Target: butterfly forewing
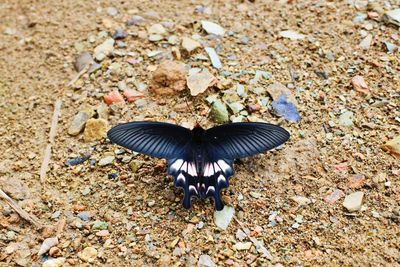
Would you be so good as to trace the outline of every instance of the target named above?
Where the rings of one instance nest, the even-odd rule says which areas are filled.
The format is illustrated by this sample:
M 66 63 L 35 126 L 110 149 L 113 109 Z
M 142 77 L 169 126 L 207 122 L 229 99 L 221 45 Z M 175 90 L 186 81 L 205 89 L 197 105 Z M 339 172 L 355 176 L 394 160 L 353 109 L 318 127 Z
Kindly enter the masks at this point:
M 256 122 L 252 123 L 236 123 L 221 125 L 207 130 L 205 136 L 205 140 L 207 140 L 209 148 L 213 157 L 217 158 L 234 159 L 252 156 L 274 148 L 284 143 L 289 139 L 290 135 L 286 130 L 276 125 L 265 123 L 259 123 Z
M 120 124 L 111 129 L 107 134 L 110 141 L 136 152 L 155 157 L 170 159 L 183 155 L 185 149 L 189 143 L 192 135 L 190 130 L 180 126 L 168 123 L 152 122 L 130 122 L 128 123 Z

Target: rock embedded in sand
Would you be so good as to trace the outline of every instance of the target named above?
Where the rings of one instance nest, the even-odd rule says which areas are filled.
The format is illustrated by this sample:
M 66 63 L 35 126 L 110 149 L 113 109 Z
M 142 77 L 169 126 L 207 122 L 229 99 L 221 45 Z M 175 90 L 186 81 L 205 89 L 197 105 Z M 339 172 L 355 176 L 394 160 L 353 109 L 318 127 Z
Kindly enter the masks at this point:
M 189 53 L 189 54 L 197 49 L 201 47 L 201 44 L 198 42 L 192 39 L 187 37 L 183 37 L 182 40 L 182 45 L 183 49 Z
M 343 203 L 343 206 L 350 212 L 352 212 L 357 211 L 361 209 L 362 202 L 364 194 L 363 192 L 359 191 L 357 191 L 345 197 L 345 199 Z
M 225 205 L 223 209 L 220 211 L 214 211 L 214 222 L 219 229 L 225 230 L 227 229 L 234 215 L 235 211 L 233 207 Z
M 186 73 L 185 66 L 183 63 L 176 61 L 168 61 L 168 60 L 161 63 L 154 72 L 153 75 L 152 82 L 149 88 L 149 91 L 158 95 L 173 95 L 185 89 L 186 87 Z
M 210 87 L 217 83 L 217 79 L 212 74 L 207 71 L 204 71 L 190 75 L 187 79 L 187 85 L 190 90 L 192 96 L 196 96 L 202 93 L 203 93 Z
M 398 159 L 400 159 L 400 135 L 385 143 L 381 148 L 388 152 L 394 156 Z
M 105 120 L 100 118 L 97 119 L 93 118 L 87 121 L 86 124 L 84 132 L 84 138 L 85 142 L 89 142 L 97 140 L 100 140 L 106 137 L 107 128 L 109 123 Z
M 200 255 L 197 266 L 200 267 L 216 267 L 216 265 L 213 261 L 211 257 L 208 255 L 202 254 L 204 255 Z
M 118 105 L 122 105 L 126 102 L 125 101 L 122 95 L 117 91 L 114 91 L 114 90 L 108 93 L 108 94 L 104 96 L 104 102 L 108 105 L 114 104 Z
M 225 32 L 224 28 L 217 24 L 216 23 L 204 20 L 202 20 L 201 23 L 202 27 L 208 34 L 212 34 L 220 36 L 223 36 Z
M 84 249 L 78 254 L 81 259 L 86 262 L 91 263 L 96 259 L 98 253 L 96 249 L 92 247 L 87 247 Z
M 68 134 L 74 136 L 78 135 L 79 133 L 83 131 L 84 128 L 87 121 L 95 114 L 94 109 L 90 106 L 86 106 L 75 115 L 68 130 Z
M 217 99 L 212 104 L 211 112 L 210 112 L 213 119 L 218 123 L 224 123 L 229 122 L 229 113 L 227 109 L 226 104 Z
M 101 61 L 103 60 L 109 55 L 113 52 L 115 40 L 111 38 L 110 38 L 106 40 L 101 44 L 99 45 L 94 49 L 94 56 L 96 60 Z

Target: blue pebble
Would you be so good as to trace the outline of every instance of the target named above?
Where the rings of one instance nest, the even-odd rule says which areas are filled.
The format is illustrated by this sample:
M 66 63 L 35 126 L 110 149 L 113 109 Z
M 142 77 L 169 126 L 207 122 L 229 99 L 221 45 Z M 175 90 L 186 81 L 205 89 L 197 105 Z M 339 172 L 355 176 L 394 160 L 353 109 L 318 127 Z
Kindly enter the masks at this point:
M 272 102 L 272 106 L 276 114 L 281 117 L 284 117 L 286 120 L 294 122 L 298 122 L 302 119 L 301 118 L 297 110 L 297 109 L 293 103 L 287 101 L 286 96 L 286 94 L 283 94 L 278 97 L 278 99 Z

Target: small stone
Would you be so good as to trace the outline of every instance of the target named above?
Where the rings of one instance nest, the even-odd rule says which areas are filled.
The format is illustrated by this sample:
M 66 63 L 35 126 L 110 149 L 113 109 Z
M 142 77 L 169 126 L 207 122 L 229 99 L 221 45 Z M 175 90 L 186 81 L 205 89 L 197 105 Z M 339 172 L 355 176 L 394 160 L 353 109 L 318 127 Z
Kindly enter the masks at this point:
M 137 173 L 137 172 L 141 167 L 143 164 L 143 162 L 141 161 L 136 160 L 132 160 L 129 164 L 130 170 L 131 168 L 132 173 Z
M 396 50 L 397 46 L 394 44 L 390 42 L 384 42 L 386 48 L 388 53 L 390 54 L 394 52 Z
M 117 91 L 114 90 L 108 93 L 108 94 L 104 96 L 104 100 L 107 105 L 115 104 L 118 105 L 122 105 L 126 102 L 125 101 L 121 94 Z
M 343 191 L 339 189 L 334 190 L 330 195 L 329 195 L 324 198 L 324 201 L 330 204 L 332 204 L 336 202 L 338 200 L 345 195 Z
M 252 244 L 252 242 L 239 242 L 235 244 L 235 246 L 234 244 L 232 248 L 235 250 L 247 250 L 251 248 Z
M 99 166 L 104 166 L 112 164 L 115 158 L 115 156 L 111 156 L 111 155 L 100 159 L 98 163 Z
M 308 198 L 301 196 L 295 196 L 291 197 L 292 200 L 296 202 L 299 206 L 305 206 L 311 203 L 311 200 Z
M 234 215 L 235 211 L 233 207 L 225 205 L 223 209 L 220 211 L 214 211 L 214 222 L 219 229 L 225 230 L 227 229 Z
M 400 8 L 396 9 L 388 11 L 384 14 L 384 18 L 387 23 L 397 25 L 395 26 L 400 26 Z
M 244 232 L 239 228 L 237 231 L 235 236 L 237 240 L 238 239 L 239 241 L 243 241 L 247 236 L 245 232 Z
M 207 88 L 211 87 L 217 83 L 217 79 L 212 74 L 207 71 L 204 71 L 190 75 L 187 79 L 187 85 L 190 90 L 192 96 L 196 96 L 200 94 L 206 92 Z
M 218 123 L 224 123 L 229 122 L 229 114 L 226 106 L 224 103 L 217 99 L 212 104 L 211 112 L 210 112 L 213 119 Z
M 305 38 L 305 35 L 297 33 L 296 31 L 286 30 L 287 31 L 283 31 L 279 32 L 279 35 L 284 38 L 287 38 L 291 40 L 301 40 Z
M 108 230 L 101 230 L 97 232 L 96 235 L 96 236 L 101 237 L 106 237 L 110 235 L 110 234 Z
M 354 125 L 353 120 L 353 116 L 354 118 L 353 112 L 349 111 L 346 111 L 340 115 L 339 120 L 339 125 L 346 127 L 350 127 Z
M 343 203 L 343 206 L 350 212 L 352 212 L 357 211 L 361 209 L 362 202 L 364 194 L 363 192 L 359 191 L 357 191 L 345 197 L 345 199 Z
M 291 90 L 289 89 L 284 85 L 280 83 L 276 82 L 269 85 L 266 89 L 266 90 L 273 100 L 277 100 L 281 95 L 286 95 L 288 102 L 289 102 L 293 103 L 296 107 L 298 105 L 297 101 Z
M 162 40 L 163 38 L 163 36 L 158 34 L 150 34 L 148 38 L 149 40 L 149 41 L 153 42 L 157 42 Z
M 115 40 L 120 40 L 126 38 L 126 33 L 121 29 L 117 29 L 114 33 L 112 37 Z
M 385 173 L 379 173 L 379 174 L 373 177 L 372 179 L 375 184 L 384 183 L 387 179 L 387 174 Z
M 202 254 L 204 255 L 200 255 L 197 265 L 199 267 L 216 267 L 216 265 L 213 261 L 211 257 L 208 255 Z
M 368 94 L 369 93 L 369 89 L 367 84 L 362 76 L 354 76 L 351 81 L 352 84 L 354 89 L 358 92 L 360 92 L 364 94 Z
M 101 44 L 99 45 L 94 49 L 94 56 L 96 60 L 101 61 L 106 57 L 112 53 L 114 49 L 115 40 L 111 38 L 110 38 L 106 40 Z
M 85 211 L 79 213 L 78 212 L 77 217 L 84 221 L 90 221 L 92 216 L 91 215 L 89 212 Z
M 155 200 L 151 200 L 147 202 L 148 207 L 153 207 L 155 204 L 156 203 Z
M 77 135 L 81 132 L 82 132 L 85 127 L 86 123 L 95 113 L 93 108 L 89 106 L 88 106 L 77 113 L 73 119 L 68 129 L 68 134 L 73 136 Z
M 182 45 L 183 49 L 187 51 L 189 54 L 197 49 L 201 47 L 201 44 L 198 42 L 192 39 L 187 37 L 183 37 L 182 40 Z
M 250 196 L 256 199 L 260 198 L 261 196 L 261 194 L 257 192 L 253 191 L 251 191 L 250 194 Z
M 96 119 L 92 118 L 94 119 L 89 119 L 86 123 L 85 129 L 84 132 L 84 138 L 85 142 L 91 142 L 96 140 L 100 140 L 106 137 L 107 128 L 109 123 L 105 120 L 100 118 Z
M 146 106 L 147 106 L 147 101 L 144 99 L 139 99 L 135 101 L 135 104 L 137 108 L 142 108 Z
M 382 149 L 386 151 L 391 154 L 398 159 L 400 159 L 400 135 L 398 135 L 398 136 L 391 140 L 385 143 L 382 147 Z
M 201 23 L 202 27 L 208 34 L 212 34 L 220 36 L 223 36 L 225 32 L 224 28 L 217 24 L 216 23 L 204 20 L 202 20 Z
M 353 174 L 349 179 L 349 188 L 359 188 L 363 186 L 366 180 L 364 175 L 362 174 Z
M 117 15 L 118 14 L 118 10 L 114 7 L 108 7 L 106 10 L 107 14 L 113 17 Z
M 92 230 L 95 231 L 103 230 L 107 230 L 108 226 L 108 223 L 103 221 L 95 221 L 92 226 Z
M 49 254 L 49 255 L 53 257 L 59 254 L 61 251 L 58 247 L 52 247 L 51 249 L 50 247 Z
M 62 257 L 58 258 L 54 258 L 46 260 L 43 264 L 42 267 L 60 267 L 64 266 L 65 261 L 66 263 L 66 258 Z
M 80 156 L 73 158 L 67 159 L 65 163 L 67 167 L 68 166 L 73 166 L 78 165 L 83 163 L 90 158 L 90 155 L 85 155 L 87 156 Z
M 184 90 L 186 87 L 186 73 L 185 66 L 182 62 L 174 61 L 163 61 L 157 68 L 154 72 L 152 79 L 152 83 L 149 88 L 149 91 L 154 93 L 158 95 L 171 95 L 175 94 L 180 91 Z
M 84 68 L 90 64 L 93 64 L 94 62 L 93 58 L 92 57 L 88 52 L 84 51 L 75 59 L 74 66 L 75 70 L 78 72 L 82 71 Z
M 91 263 L 96 259 L 98 253 L 96 249 L 92 247 L 87 247 L 84 249 L 78 254 L 81 259 L 86 262 Z
M 82 195 L 84 196 L 89 195 L 91 191 L 90 187 L 86 186 L 83 190 L 81 190 Z
M 144 94 L 138 91 L 131 89 L 127 89 L 125 90 L 124 90 L 123 94 L 129 103 L 130 102 L 134 102 L 138 99 L 144 97 Z
M 40 256 L 48 252 L 50 249 L 51 248 L 57 245 L 59 242 L 57 237 L 53 237 L 49 238 L 46 238 L 43 242 L 38 252 L 38 256 Z
M 237 114 L 245 108 L 244 105 L 238 102 L 234 102 L 229 104 L 228 105 L 233 114 Z
M 133 17 L 127 21 L 127 26 L 137 25 L 141 25 L 145 24 L 145 19 L 142 17 L 137 15 L 133 15 L 135 16 L 131 16 Z
M 294 229 L 298 229 L 300 226 L 301 225 L 297 222 L 294 223 L 294 225 L 293 223 L 291 227 Z
M 222 68 L 222 64 L 214 48 L 210 47 L 205 47 L 205 51 L 206 51 L 209 57 L 214 68 L 218 69 Z
M 372 41 L 372 37 L 374 37 L 370 34 L 368 34 L 360 43 L 359 45 L 362 49 L 367 50 L 370 48 Z
M 162 35 L 166 34 L 167 31 L 166 30 L 162 24 L 155 24 L 151 25 L 148 29 L 148 34 L 151 35 L 153 34 Z

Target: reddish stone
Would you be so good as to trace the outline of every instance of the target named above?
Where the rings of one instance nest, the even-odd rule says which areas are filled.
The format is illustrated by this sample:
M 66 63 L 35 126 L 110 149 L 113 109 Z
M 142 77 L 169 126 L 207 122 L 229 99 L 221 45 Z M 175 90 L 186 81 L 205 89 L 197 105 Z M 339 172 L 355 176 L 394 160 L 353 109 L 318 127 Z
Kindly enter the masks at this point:
M 111 91 L 106 95 L 104 96 L 104 100 L 107 105 L 115 104 L 119 105 L 120 104 L 124 104 L 125 102 L 125 101 L 122 95 L 117 91 Z

